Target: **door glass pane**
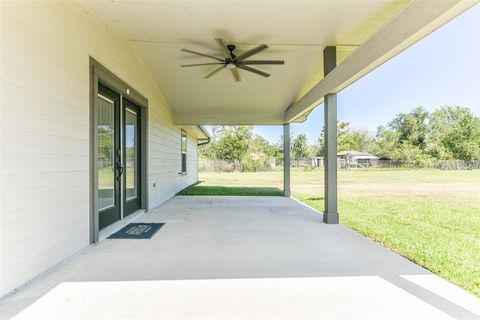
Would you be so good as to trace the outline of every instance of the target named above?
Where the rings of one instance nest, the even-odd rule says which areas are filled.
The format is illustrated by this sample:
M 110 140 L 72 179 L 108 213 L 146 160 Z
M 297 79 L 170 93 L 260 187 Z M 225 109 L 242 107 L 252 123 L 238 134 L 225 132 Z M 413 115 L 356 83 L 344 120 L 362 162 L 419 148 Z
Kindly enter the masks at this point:
M 98 170 L 98 190 L 99 210 L 115 205 L 114 190 L 115 185 L 114 164 L 115 148 L 114 141 L 115 135 L 114 120 L 114 102 L 109 99 L 99 95 L 98 103 L 99 107 L 98 112 L 98 125 L 97 129 L 98 149 L 98 156 L 97 160 Z
M 126 109 L 125 116 L 125 144 L 126 166 L 125 170 L 126 176 L 126 199 L 128 200 L 137 197 L 137 179 L 138 181 L 137 163 L 138 159 L 137 158 L 138 139 L 137 134 L 137 113 L 131 110 Z

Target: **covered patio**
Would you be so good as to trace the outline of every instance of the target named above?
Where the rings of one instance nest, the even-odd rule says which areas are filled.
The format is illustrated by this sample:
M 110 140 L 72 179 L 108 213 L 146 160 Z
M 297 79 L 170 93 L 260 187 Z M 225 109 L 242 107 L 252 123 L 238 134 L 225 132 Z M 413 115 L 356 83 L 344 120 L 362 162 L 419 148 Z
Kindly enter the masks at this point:
M 372 318 L 472 319 L 480 316 L 479 299 L 339 223 L 337 188 L 337 93 L 474 5 L 479 1 L 460 0 L 322 1 L 85 1 L 2 2 L 2 102 L 1 195 L 1 283 L 0 317 L 21 319 L 116 318 Z M 283 197 L 191 197 L 173 195 L 198 181 L 198 147 L 209 140 L 201 125 L 282 125 L 284 144 Z M 323 214 L 290 198 L 290 123 L 303 122 L 312 110 L 323 103 L 325 121 L 317 126 L 325 135 L 325 169 Z M 135 219 L 141 222 L 166 223 L 151 240 L 104 240 L 116 223 L 125 224 Z M 99 206 L 100 192 L 108 188 L 111 202 Z M 247 64 L 262 67 L 255 72 L 245 72 Z M 111 184 L 104 187 L 98 182 L 106 176 Z M 98 156 L 102 147 L 109 158 Z M 127 167 L 127 150 L 133 160 Z M 220 66 L 212 69 L 210 59 Z M 238 50 L 226 52 L 227 45 Z M 135 173 L 127 180 L 127 170 Z
M 433 319 L 475 319 L 480 315 L 480 306 L 477 298 L 371 240 L 341 225 L 324 225 L 320 213 L 290 198 L 278 197 L 202 197 L 178 196 L 137 220 L 144 222 L 161 222 L 166 224 L 151 240 L 104 240 L 71 258 L 1 302 L 1 316 L 7 318 L 16 315 L 15 319 L 116 318 L 263 318 L 323 318 L 408 319 L 412 318 Z

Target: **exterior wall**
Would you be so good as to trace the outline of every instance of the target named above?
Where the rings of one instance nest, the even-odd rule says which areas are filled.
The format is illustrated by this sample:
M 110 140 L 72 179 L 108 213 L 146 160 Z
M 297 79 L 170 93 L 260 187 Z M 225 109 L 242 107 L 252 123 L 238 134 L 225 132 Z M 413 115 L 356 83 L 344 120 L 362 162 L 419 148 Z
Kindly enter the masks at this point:
M 94 58 L 148 99 L 149 207 L 153 208 L 170 198 L 179 190 L 197 181 L 197 153 L 196 138 L 188 138 L 188 174 L 180 177 L 180 128 L 174 126 L 170 109 L 137 53 L 122 36 L 112 31 L 96 17 L 74 2 L 5 2 L 1 2 L 1 72 L 0 149 L 0 297 L 68 257 L 89 245 L 89 98 L 90 90 L 89 55 Z
M 149 145 L 149 177 L 150 181 L 149 186 L 149 207 L 153 208 L 161 204 L 175 195 L 175 193 L 196 182 L 198 177 L 197 144 L 197 140 L 189 136 L 187 142 L 187 175 L 182 176 L 178 174 L 181 170 L 181 134 L 179 129 L 164 125 L 158 130 L 159 137 L 155 137 L 153 142 L 152 139 L 153 132 L 150 126 Z M 152 126 L 152 120 L 148 124 Z M 153 186 L 154 182 L 156 185 L 155 189 Z

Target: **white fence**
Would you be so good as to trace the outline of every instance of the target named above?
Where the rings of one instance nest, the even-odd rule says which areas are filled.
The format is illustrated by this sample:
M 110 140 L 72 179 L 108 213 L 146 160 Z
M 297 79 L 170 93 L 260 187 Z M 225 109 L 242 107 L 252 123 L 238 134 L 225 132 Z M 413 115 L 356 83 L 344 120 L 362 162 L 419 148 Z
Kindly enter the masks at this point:
M 473 161 L 453 160 L 437 160 L 434 165 L 433 167 L 437 169 L 448 170 L 467 170 L 480 169 L 480 160 Z

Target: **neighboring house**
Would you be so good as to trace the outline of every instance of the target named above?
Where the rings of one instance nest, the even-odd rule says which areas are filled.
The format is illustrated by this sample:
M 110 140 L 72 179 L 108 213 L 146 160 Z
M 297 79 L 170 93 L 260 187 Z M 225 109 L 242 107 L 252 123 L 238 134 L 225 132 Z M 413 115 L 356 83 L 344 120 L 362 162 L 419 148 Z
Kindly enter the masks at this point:
M 337 167 L 341 168 L 362 167 L 366 167 L 377 166 L 379 158 L 371 154 L 366 152 L 352 151 L 345 151 L 337 154 Z M 310 157 L 310 167 L 323 167 L 324 163 L 324 157 L 315 156 L 317 157 Z
M 337 99 L 335 94 L 472 6 L 473 2 L 441 1 L 290 1 L 274 2 L 224 1 L 0 1 L 1 22 L 0 231 L 0 296 L 6 294 L 90 245 L 109 235 L 115 229 L 147 211 L 159 206 L 182 189 L 198 181 L 197 145 L 209 142 L 209 137 L 201 125 L 283 125 L 285 153 L 284 195 L 290 195 L 289 155 L 290 123 L 304 121 L 313 108 L 324 102 L 326 145 L 327 154 L 336 154 Z M 326 223 L 338 223 L 336 192 L 336 158 L 326 157 L 325 199 L 326 208 L 323 218 Z M 236 59 L 243 54 L 243 60 L 234 65 L 225 45 L 216 47 L 227 34 L 229 43 L 237 43 Z M 256 69 L 259 60 L 285 61 L 284 65 L 260 66 Z M 211 64 L 193 68 L 181 68 L 180 64 Z M 180 48 L 188 48 L 201 54 L 188 54 Z
M 379 158 L 371 154 L 366 152 L 356 151 L 344 151 L 337 154 L 338 162 L 338 167 L 343 168 L 353 168 L 360 167 L 362 168 L 375 166 L 378 162 Z

